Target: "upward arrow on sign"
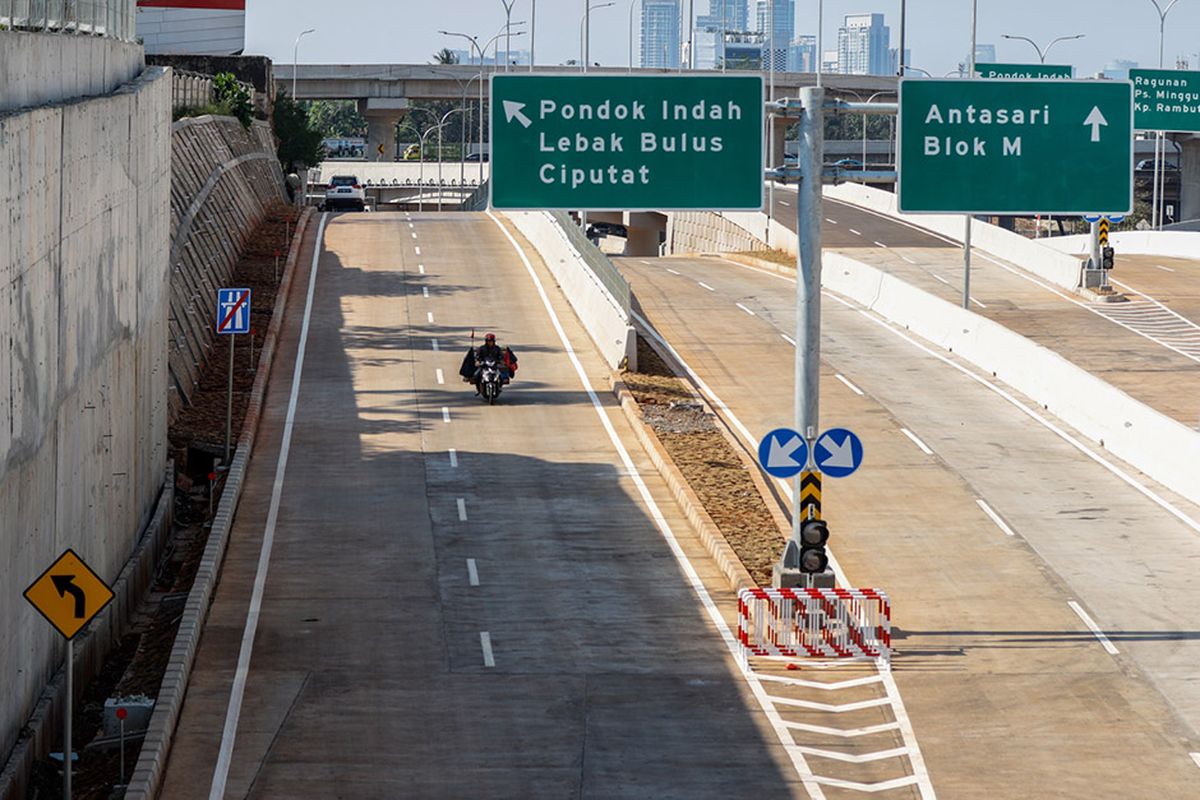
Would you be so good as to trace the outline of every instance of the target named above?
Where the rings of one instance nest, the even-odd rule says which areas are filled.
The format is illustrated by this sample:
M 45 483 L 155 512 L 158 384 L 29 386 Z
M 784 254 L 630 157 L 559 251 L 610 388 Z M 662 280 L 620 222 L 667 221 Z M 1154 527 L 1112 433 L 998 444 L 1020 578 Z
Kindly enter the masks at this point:
M 1100 126 L 1108 127 L 1108 123 L 1098 106 L 1094 106 L 1092 110 L 1083 124 L 1092 127 L 1091 136 L 1091 142 L 1100 142 Z

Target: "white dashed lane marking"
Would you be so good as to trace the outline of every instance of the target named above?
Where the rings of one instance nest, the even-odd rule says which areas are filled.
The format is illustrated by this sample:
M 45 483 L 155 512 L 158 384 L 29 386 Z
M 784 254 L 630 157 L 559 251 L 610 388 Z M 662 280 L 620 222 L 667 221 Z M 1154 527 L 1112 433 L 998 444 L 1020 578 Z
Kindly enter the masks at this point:
M 701 287 L 711 292 L 715 292 L 715 289 L 707 284 L 702 282 L 697 282 Z
M 467 521 L 467 513 L 465 503 L 465 499 L 461 498 L 457 498 L 456 502 L 459 520 L 462 521 Z
M 448 451 L 450 465 L 453 469 L 458 467 L 458 460 L 457 453 L 456 449 L 452 448 L 448 450 Z
M 1015 537 L 1015 533 L 983 499 L 977 499 L 976 502 L 982 511 L 1008 536 Z
M 840 381 L 855 393 L 860 396 L 864 395 L 864 392 L 841 374 L 835 374 L 836 379 Z
M 901 432 L 915 444 L 927 455 L 933 456 L 933 451 L 918 437 L 906 428 L 900 428 Z
M 1095 636 L 1107 652 L 1111 655 L 1118 655 L 1119 651 L 1112 643 L 1086 611 L 1075 601 L 1069 601 L 1068 604 Z
M 736 306 L 751 316 L 756 316 L 755 312 L 747 307 L 740 303 L 736 303 Z
M 444 384 L 444 374 L 442 368 L 437 368 L 436 373 L 437 382 L 440 386 Z
M 468 558 L 466 561 L 470 586 L 479 586 L 480 584 L 476 561 L 474 558 Z
M 490 634 L 491 633 L 485 631 L 480 633 L 480 640 L 484 666 L 490 668 L 495 667 L 495 663 Z
M 448 423 L 451 421 L 450 412 L 448 407 L 442 407 L 442 414 L 444 423 Z

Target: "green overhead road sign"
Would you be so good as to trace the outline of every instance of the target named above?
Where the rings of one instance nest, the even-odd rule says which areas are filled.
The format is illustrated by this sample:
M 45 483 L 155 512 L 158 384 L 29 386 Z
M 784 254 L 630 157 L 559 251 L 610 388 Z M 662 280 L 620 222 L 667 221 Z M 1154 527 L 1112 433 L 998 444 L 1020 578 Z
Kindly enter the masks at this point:
M 899 84 L 898 207 L 904 213 L 1034 214 L 1130 213 L 1133 188 L 1132 85 L 1126 81 L 904 79 Z
M 980 78 L 989 79 L 1073 79 L 1073 67 L 1064 65 L 1027 64 L 989 63 L 976 63 L 976 71 Z
M 761 76 L 639 76 L 511 74 L 491 77 L 491 203 L 498 209 L 677 210 L 687 209 L 756 210 L 762 208 L 764 95 Z
M 1200 132 L 1200 72 L 1194 71 L 1147 69 L 1130 69 L 1130 79 L 1133 84 L 1135 108 L 1134 118 L 1136 130 L 1151 131 Z

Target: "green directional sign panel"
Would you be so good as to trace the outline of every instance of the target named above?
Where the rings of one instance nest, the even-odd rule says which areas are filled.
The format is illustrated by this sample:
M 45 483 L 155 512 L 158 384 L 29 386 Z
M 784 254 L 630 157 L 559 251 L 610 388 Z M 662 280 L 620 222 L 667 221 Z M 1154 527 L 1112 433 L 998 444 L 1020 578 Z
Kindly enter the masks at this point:
M 1073 79 L 1073 67 L 1066 65 L 993 63 L 976 63 L 976 72 L 980 78 L 989 79 Z
M 681 210 L 759 210 L 763 201 L 763 85 L 761 76 L 644 76 L 511 74 L 492 77 L 491 130 L 491 200 L 494 207 L 502 209 Z
M 1034 214 L 1130 213 L 1133 187 L 1132 84 L 1126 81 L 906 79 L 901 80 L 899 98 L 898 207 L 904 213 Z
M 1200 72 L 1194 71 L 1147 69 L 1130 69 L 1130 79 L 1134 88 L 1135 114 L 1135 129 L 1147 131 L 1200 132 Z

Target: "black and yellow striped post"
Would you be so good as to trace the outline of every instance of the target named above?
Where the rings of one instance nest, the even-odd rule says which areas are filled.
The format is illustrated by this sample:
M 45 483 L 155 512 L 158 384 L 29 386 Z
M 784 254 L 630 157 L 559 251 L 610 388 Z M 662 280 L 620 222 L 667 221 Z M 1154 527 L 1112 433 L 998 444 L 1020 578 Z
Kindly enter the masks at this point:
M 801 473 L 800 490 L 800 520 L 821 519 L 821 483 L 822 473 L 814 470 L 806 470 Z
M 1110 221 L 1107 217 L 1101 217 L 1098 224 L 1098 229 L 1099 243 L 1101 248 L 1108 247 L 1109 243 Z

